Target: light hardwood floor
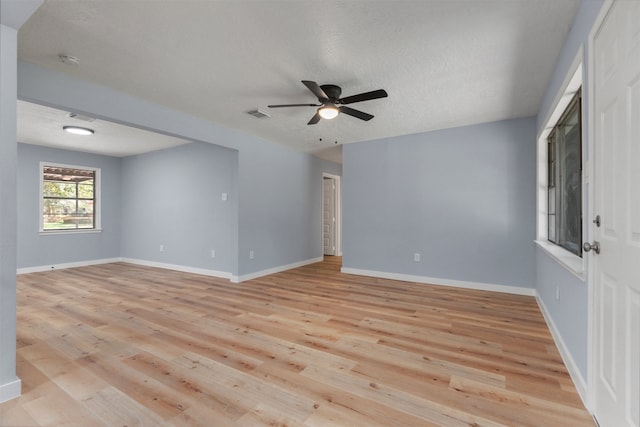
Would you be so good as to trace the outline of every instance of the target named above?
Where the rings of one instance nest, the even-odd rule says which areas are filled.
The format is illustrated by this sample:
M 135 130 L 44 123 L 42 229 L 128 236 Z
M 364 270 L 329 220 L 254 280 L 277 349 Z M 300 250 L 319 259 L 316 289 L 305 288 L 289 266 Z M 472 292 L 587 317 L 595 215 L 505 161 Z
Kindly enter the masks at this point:
M 327 261 L 237 284 L 222 279 L 120 263 L 20 275 L 18 279 L 18 334 L 17 369 L 23 384 L 23 396 L 0 405 L 0 426 L 364 426 L 594 426 L 591 418 L 582 405 L 533 297 L 476 291 L 340 274 L 338 257 L 329 257 Z

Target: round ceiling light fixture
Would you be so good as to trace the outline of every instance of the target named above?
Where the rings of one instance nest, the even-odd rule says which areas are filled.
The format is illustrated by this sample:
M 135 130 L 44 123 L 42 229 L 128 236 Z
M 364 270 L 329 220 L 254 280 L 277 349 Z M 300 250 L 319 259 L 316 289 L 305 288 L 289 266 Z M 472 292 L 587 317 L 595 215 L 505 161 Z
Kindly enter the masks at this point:
M 63 126 L 63 130 L 69 133 L 77 135 L 81 135 L 85 136 L 94 134 L 95 133 L 93 129 L 86 128 L 74 126 Z
M 322 118 L 327 119 L 332 119 L 338 116 L 339 112 L 339 109 L 333 104 L 325 104 L 325 105 L 321 107 L 318 109 L 318 113 Z

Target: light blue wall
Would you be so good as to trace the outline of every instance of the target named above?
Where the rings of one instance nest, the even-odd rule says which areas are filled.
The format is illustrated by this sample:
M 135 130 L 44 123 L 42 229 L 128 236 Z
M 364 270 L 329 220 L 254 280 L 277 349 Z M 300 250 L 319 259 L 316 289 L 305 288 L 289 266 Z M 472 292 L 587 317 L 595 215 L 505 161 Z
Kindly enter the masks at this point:
M 240 156 L 240 217 L 239 238 L 240 242 L 239 263 L 239 275 L 265 270 L 278 265 L 289 265 L 302 260 L 317 258 L 323 255 L 321 228 L 322 172 L 340 175 L 339 165 L 279 146 L 254 145 L 249 152 L 241 151 Z M 254 251 L 254 259 L 249 258 L 250 250 Z
M 552 259 L 548 253 L 540 249 L 536 253 L 536 288 L 539 296 L 548 310 L 565 344 L 585 381 L 588 375 L 587 357 L 588 351 L 588 285 Z M 586 109 L 590 98 L 589 83 L 590 79 L 588 63 L 588 37 L 603 4 L 603 0 L 583 0 L 576 15 L 570 32 L 559 57 L 550 83 L 543 99 L 542 105 L 537 117 L 537 128 L 540 133 L 554 101 L 566 77 L 573 59 L 582 52 L 583 58 L 583 156 L 585 161 L 588 150 L 588 117 Z M 560 290 L 561 300 L 556 302 L 556 288 Z M 583 228 L 583 234 L 588 237 L 586 224 Z M 587 220 L 586 214 L 583 223 Z
M 17 252 L 17 268 L 52 265 L 115 258 L 120 256 L 120 202 L 121 180 L 121 163 L 119 158 L 44 147 L 26 144 L 18 144 L 18 175 L 17 180 L 18 190 L 17 205 L 19 214 L 17 224 L 18 239 Z M 39 231 L 40 193 L 40 161 L 46 162 L 88 167 L 101 168 L 101 221 L 102 231 L 97 233 L 74 233 L 41 235 Z
M 16 375 L 16 278 L 17 254 L 17 183 L 17 34 L 20 27 L 35 11 L 42 4 L 42 0 L 13 1 L 9 2 L 0 0 L 0 402 L 18 396 L 22 385 Z
M 343 149 L 343 267 L 415 275 L 436 278 L 533 288 L 535 281 L 534 251 L 535 221 L 535 123 L 533 117 L 345 145 Z M 421 253 L 421 262 L 414 262 L 414 253 Z
M 17 130 L 16 71 L 17 29 L 6 26 L 3 20 L 0 26 L 0 401 L 10 397 L 14 397 L 17 379 L 15 366 L 16 332 L 16 244 L 17 240 L 16 227 L 17 218 L 16 199 L 16 136 Z
M 238 194 L 237 185 L 238 151 L 204 143 L 192 143 L 182 146 L 124 158 L 122 162 L 122 257 L 232 273 L 236 267 L 237 241 L 237 210 Z M 222 200 L 222 193 L 227 193 L 227 201 Z M 215 258 L 211 258 L 211 250 L 215 250 Z M 163 244 L 163 251 L 158 250 Z
M 587 284 L 579 279 L 549 256 L 543 249 L 538 248 L 536 261 L 537 277 L 537 290 L 538 296 L 544 303 L 561 335 L 564 342 L 581 374 L 586 380 L 588 353 L 587 349 L 588 331 L 588 299 Z M 556 287 L 560 290 L 560 301 L 556 300 Z
M 232 274 L 240 276 L 280 267 L 322 256 L 320 216 L 322 207 L 321 201 L 322 172 L 339 174 L 339 166 L 284 146 L 155 104 L 94 84 L 23 62 L 18 62 L 18 97 L 23 100 L 90 115 L 99 118 L 163 133 L 193 141 L 198 141 L 238 150 L 237 183 L 238 229 L 236 267 Z M 249 250 L 254 250 L 255 259 L 249 260 Z

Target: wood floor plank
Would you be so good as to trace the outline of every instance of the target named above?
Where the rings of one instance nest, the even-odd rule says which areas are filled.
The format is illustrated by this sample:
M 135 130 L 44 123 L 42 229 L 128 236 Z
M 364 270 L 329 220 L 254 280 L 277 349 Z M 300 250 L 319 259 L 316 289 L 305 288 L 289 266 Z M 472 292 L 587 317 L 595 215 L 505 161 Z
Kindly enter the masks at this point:
M 0 405 L 0 425 L 55 426 L 278 426 L 285 427 L 338 426 L 595 426 L 578 395 L 533 297 L 341 274 L 339 257 L 327 257 L 325 261 L 240 283 L 212 277 L 129 264 L 123 262 L 19 275 L 17 291 L 17 372 L 23 383 L 23 396 Z
M 37 425 L 49 426 L 108 427 L 106 424 L 92 416 L 91 412 L 83 405 L 72 398 L 64 392 L 58 391 L 45 396 L 30 401 L 22 405 L 31 417 L 36 421 Z
M 195 354 L 187 353 L 184 357 L 173 361 L 173 363 L 196 372 L 229 389 L 235 390 L 238 400 L 255 403 L 247 406 L 253 407 L 259 403 L 263 403 L 280 411 L 288 414 L 296 420 L 302 422 L 313 412 L 316 402 L 304 396 L 279 387 L 243 372 L 231 369 L 226 366 Z
M 107 426 L 151 426 L 163 424 L 163 419 L 151 410 L 140 404 L 115 387 L 109 386 L 90 395 L 83 399 L 82 402 L 87 409 L 99 420 Z

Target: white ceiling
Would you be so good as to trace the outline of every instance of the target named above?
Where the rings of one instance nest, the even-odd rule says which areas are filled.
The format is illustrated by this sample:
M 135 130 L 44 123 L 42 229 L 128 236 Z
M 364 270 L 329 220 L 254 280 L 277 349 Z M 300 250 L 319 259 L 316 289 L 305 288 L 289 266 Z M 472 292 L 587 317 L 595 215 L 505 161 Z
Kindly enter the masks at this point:
M 20 28 L 18 40 L 19 59 L 92 81 L 174 109 L 306 151 L 329 150 L 339 144 L 535 115 L 580 0 L 424 0 L 420 1 L 382 0 L 319 1 L 233 0 L 209 1 L 181 0 L 149 1 L 124 0 L 120 1 L 49 0 Z M 268 109 L 268 104 L 317 102 L 314 96 L 300 83 L 301 79 L 341 85 L 344 96 L 384 88 L 390 97 L 349 105 L 376 116 L 368 123 L 346 115 L 311 126 L 306 124 L 316 111 L 312 107 Z M 59 53 L 79 57 L 80 64 L 73 67 L 60 62 Z M 258 108 L 269 113 L 271 118 L 256 119 L 246 112 Z M 39 126 L 36 119 L 21 126 Z
M 143 153 L 188 143 L 189 141 L 97 119 L 90 122 L 69 117 L 69 112 L 18 100 L 18 141 L 25 143 L 79 151 L 96 153 L 119 157 Z M 92 129 L 96 132 L 90 136 L 81 136 L 67 133 L 63 130 L 63 126 L 78 126 Z

